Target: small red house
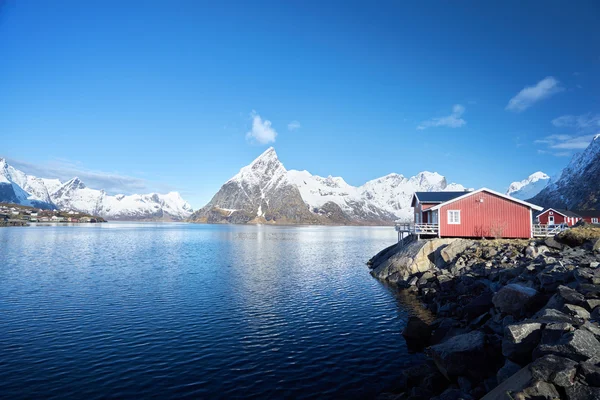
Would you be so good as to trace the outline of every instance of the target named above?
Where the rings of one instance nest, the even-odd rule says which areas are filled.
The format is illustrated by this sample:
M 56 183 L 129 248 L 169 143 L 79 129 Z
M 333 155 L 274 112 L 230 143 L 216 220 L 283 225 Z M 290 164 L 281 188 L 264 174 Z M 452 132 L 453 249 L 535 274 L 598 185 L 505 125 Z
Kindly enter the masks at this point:
M 537 219 L 540 224 L 545 225 L 558 225 L 565 224 L 569 226 L 575 225 L 579 221 L 583 218 L 575 212 L 567 210 L 560 209 L 548 208 L 537 215 Z
M 478 237 L 527 238 L 533 237 L 533 211 L 541 211 L 543 208 L 483 187 L 482 189 L 466 192 L 418 192 L 414 194 L 412 202 L 415 212 L 414 227 L 417 234 L 432 234 L 441 237 Z

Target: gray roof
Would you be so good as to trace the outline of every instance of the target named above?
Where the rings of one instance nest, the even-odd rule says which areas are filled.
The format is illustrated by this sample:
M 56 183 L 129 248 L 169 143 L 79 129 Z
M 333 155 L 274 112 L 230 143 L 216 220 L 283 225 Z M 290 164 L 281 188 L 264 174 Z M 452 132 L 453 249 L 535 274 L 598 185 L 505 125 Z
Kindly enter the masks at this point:
M 415 195 L 421 203 L 442 203 L 453 199 L 466 194 L 468 191 L 460 191 L 456 192 L 448 191 L 440 191 L 438 192 L 415 192 Z

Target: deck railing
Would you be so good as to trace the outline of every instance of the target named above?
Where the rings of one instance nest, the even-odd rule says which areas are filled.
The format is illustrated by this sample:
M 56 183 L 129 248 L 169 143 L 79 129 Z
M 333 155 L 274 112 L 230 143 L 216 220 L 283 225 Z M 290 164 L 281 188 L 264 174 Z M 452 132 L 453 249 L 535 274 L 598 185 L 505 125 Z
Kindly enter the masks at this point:
M 424 234 L 437 235 L 439 230 L 439 225 L 432 223 L 397 223 L 395 226 L 396 231 L 401 232 L 413 234 Z
M 533 224 L 533 237 L 546 237 L 553 236 L 569 228 L 566 224 L 551 225 L 539 224 Z

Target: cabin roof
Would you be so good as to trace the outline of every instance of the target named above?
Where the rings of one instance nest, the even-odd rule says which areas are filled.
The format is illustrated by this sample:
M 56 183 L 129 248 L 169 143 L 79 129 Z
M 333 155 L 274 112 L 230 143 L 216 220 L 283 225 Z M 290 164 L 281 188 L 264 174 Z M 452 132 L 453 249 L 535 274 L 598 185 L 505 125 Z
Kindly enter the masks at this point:
M 538 214 L 538 216 L 544 214 L 549 211 L 553 211 L 566 217 L 572 217 L 579 218 L 580 216 L 581 215 L 576 212 L 572 211 L 563 209 L 551 208 L 547 208 Z
M 463 195 L 467 192 L 461 191 L 456 192 L 450 191 L 438 191 L 436 192 L 415 192 L 415 196 L 419 202 L 424 203 L 442 203 Z
M 600 210 L 574 210 L 573 212 L 577 215 L 581 217 L 600 217 Z
M 482 188 L 474 191 L 465 192 L 461 192 L 461 195 L 453 198 L 437 205 L 431 208 L 431 210 L 435 210 L 447 204 L 449 204 L 461 199 L 471 196 L 484 191 L 494 195 L 505 199 L 528 207 L 533 210 L 540 211 L 544 209 L 539 206 L 511 197 L 487 188 Z

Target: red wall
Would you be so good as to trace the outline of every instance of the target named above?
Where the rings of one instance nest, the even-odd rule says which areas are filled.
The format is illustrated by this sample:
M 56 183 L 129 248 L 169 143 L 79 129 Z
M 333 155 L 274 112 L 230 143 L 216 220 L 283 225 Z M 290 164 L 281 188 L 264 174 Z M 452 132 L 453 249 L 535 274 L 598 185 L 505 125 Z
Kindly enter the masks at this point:
M 441 206 L 439 214 L 440 226 L 440 237 L 492 237 L 515 238 L 531 238 L 531 215 L 529 207 L 503 198 L 487 192 L 483 191 L 446 205 Z M 461 223 L 456 225 L 448 223 L 448 210 L 461 210 Z M 483 202 L 478 201 L 483 198 Z

